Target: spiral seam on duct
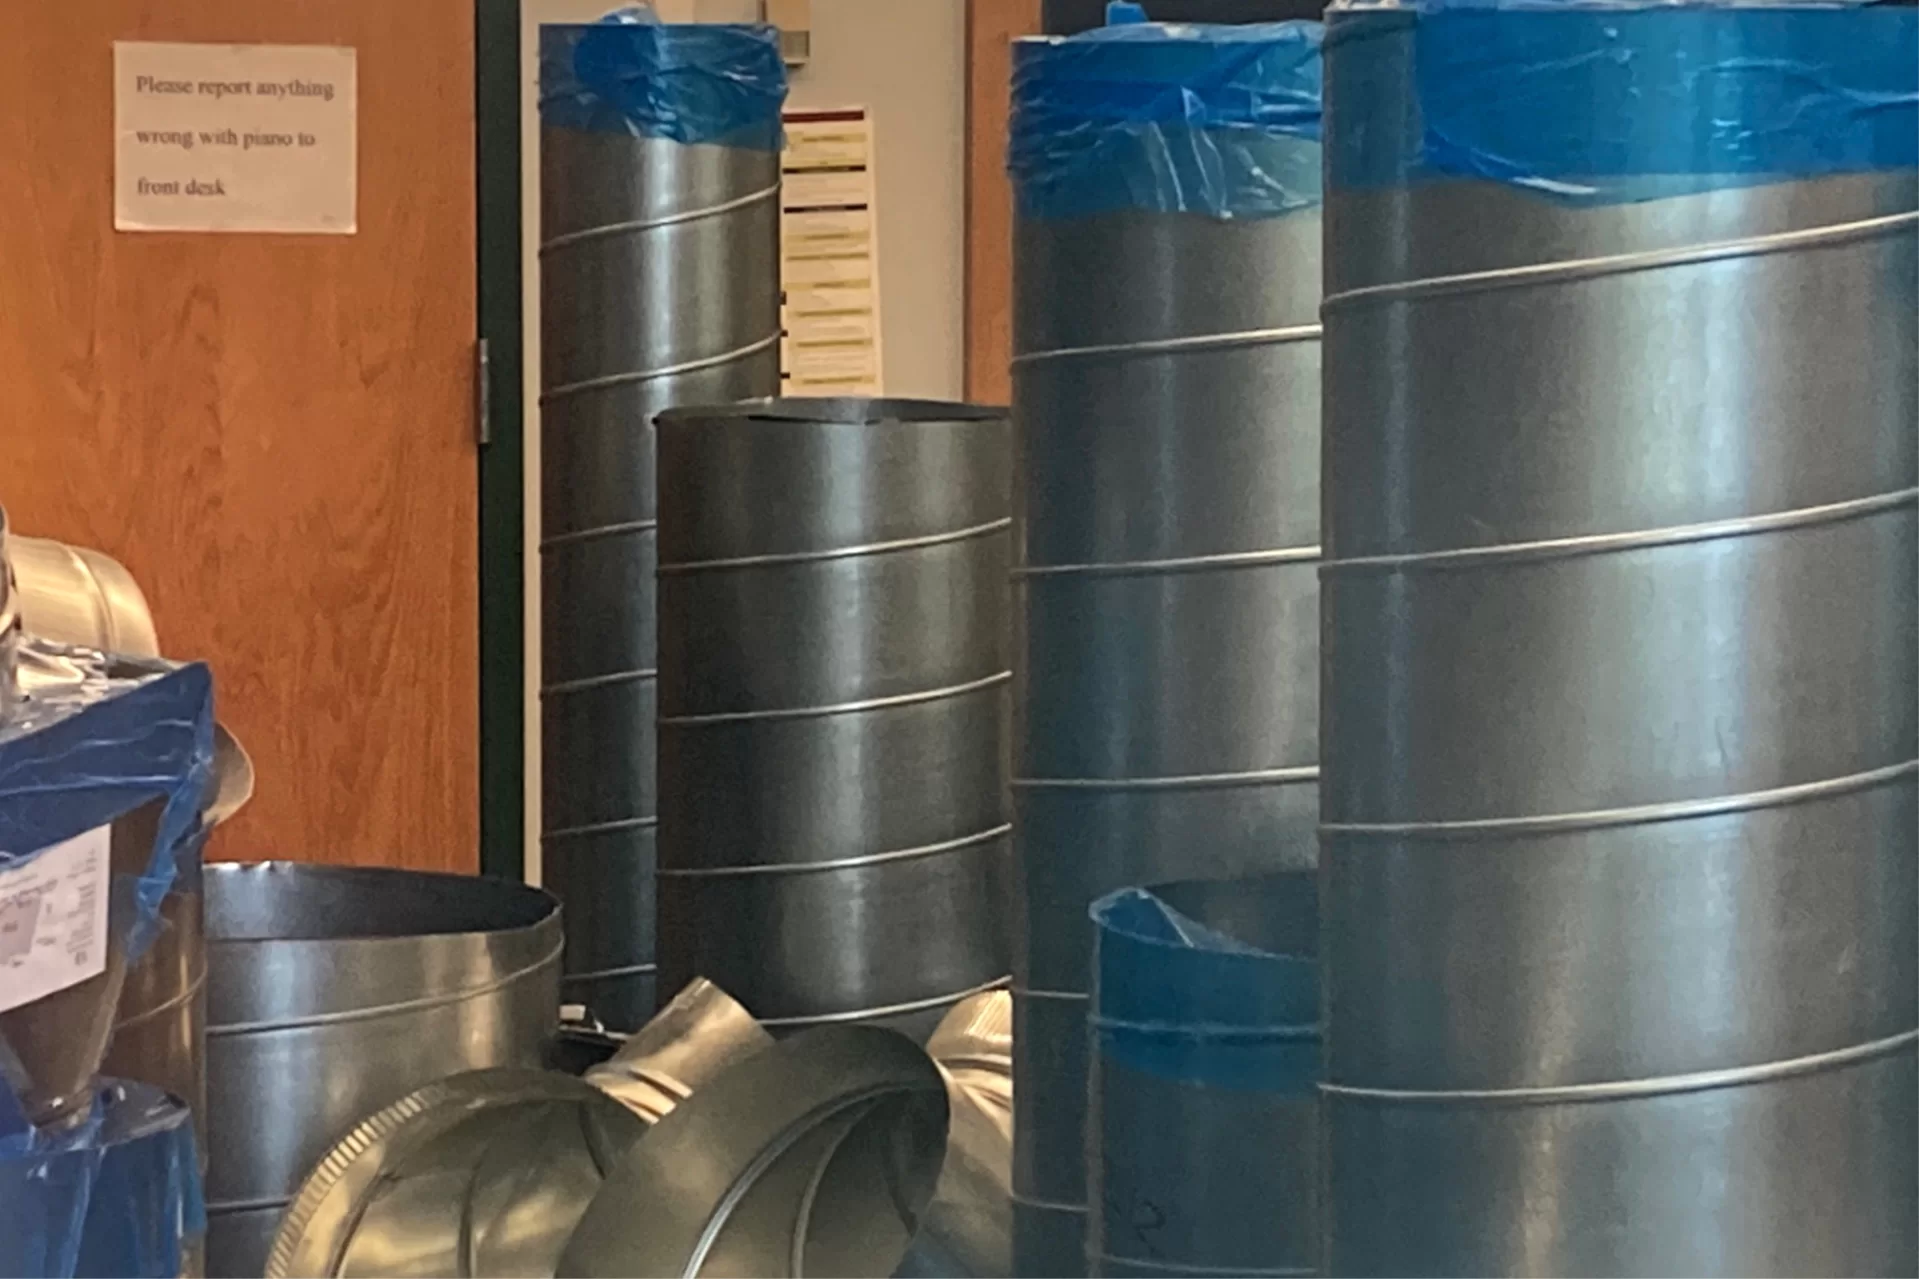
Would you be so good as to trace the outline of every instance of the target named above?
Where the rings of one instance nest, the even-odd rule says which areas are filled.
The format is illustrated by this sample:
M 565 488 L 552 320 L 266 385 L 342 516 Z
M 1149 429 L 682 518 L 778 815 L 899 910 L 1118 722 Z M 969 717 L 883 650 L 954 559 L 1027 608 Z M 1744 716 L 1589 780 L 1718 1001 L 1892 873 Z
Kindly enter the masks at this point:
M 547 233 L 542 244 L 545 527 L 541 542 L 547 660 L 541 691 L 548 781 L 542 821 L 548 885 L 569 902 L 568 998 L 590 1004 L 607 1025 L 634 1031 L 653 1012 L 654 948 L 656 609 L 657 510 L 653 488 L 653 414 L 677 403 L 767 396 L 778 391 L 779 302 L 777 261 L 779 170 L 776 152 L 571 129 L 550 124 L 543 131 L 543 194 Z
M 667 979 L 696 970 L 723 982 L 767 1025 L 781 1029 L 879 1019 L 915 1020 L 1005 982 L 1002 948 L 974 936 L 976 879 L 996 880 L 1010 826 L 1004 816 L 1004 575 L 1010 532 L 1004 414 L 958 406 L 793 400 L 755 409 L 687 409 L 661 417 L 664 544 L 661 557 L 662 969 Z M 960 894 L 940 936 L 916 936 L 929 965 L 878 981 L 884 938 L 909 883 L 922 903 Z M 741 516 L 761 513 L 750 491 L 761 482 L 793 485 L 796 472 L 808 486 L 771 521 L 729 518 L 715 543 L 694 512 L 670 504 L 723 483 L 741 487 Z M 889 731 L 910 743 L 967 751 L 940 779 L 891 777 L 878 744 Z M 758 792 L 714 784 L 715 772 L 761 779 Z M 952 466 L 943 495 L 923 482 L 931 465 Z M 958 976 L 960 988 L 897 996 Z M 803 812 L 792 807 L 810 787 L 824 788 Z M 817 967 L 838 981 L 783 969 Z M 920 837 L 887 844 L 886 830 Z M 778 643 L 761 642 L 760 630 L 778 630 Z M 756 919 L 779 933 L 755 936 Z
M 1021 1064 L 1015 1179 L 1024 1265 L 1086 1264 L 1080 1241 L 1049 1238 L 1087 1215 L 1084 1161 L 1084 1017 L 1090 1001 L 1090 929 L 1084 913 L 1094 898 L 1125 884 L 1271 868 L 1292 854 L 1279 834 L 1291 801 L 1264 797 L 1314 793 L 1320 772 L 1317 762 L 1250 757 L 1287 730 L 1222 729 L 1217 742 L 1155 747 L 1167 769 L 1134 757 L 1099 768 L 1057 766 L 1072 762 L 1036 736 L 1033 708 L 1039 705 L 1056 735 L 1073 721 L 1087 740 L 1102 741 L 1138 717 L 1128 738 L 1154 733 L 1150 719 L 1125 708 L 1125 688 L 1087 682 L 1064 694 L 1060 667 L 1042 663 L 1041 652 L 1062 663 L 1076 641 L 1085 666 L 1104 632 L 1126 632 L 1140 607 L 1179 611 L 1163 592 L 1202 588 L 1211 607 L 1278 619 L 1274 602 L 1311 589 L 1321 552 L 1316 540 L 1256 540 L 1260 535 L 1206 523 L 1208 542 L 1172 531 L 1149 543 L 1123 542 L 1134 554 L 1113 554 L 1111 531 L 1206 516 L 1207 499 L 1170 478 L 1166 485 L 1193 506 L 1122 515 L 1130 472 L 1113 485 L 1055 492 L 1057 466 L 1038 479 L 1033 469 L 1036 450 L 1099 449 L 1107 433 L 1139 430 L 1132 415 L 1109 422 L 1082 398 L 1097 378 L 1132 387 L 1230 381 L 1275 396 L 1274 383 L 1314 396 L 1312 406 L 1231 401 L 1240 412 L 1211 421 L 1196 415 L 1229 412 L 1202 399 L 1153 401 L 1151 429 L 1184 455 L 1194 474 L 1225 476 L 1215 458 L 1238 457 L 1243 483 L 1266 495 L 1251 507 L 1286 507 L 1285 475 L 1303 459 L 1316 473 L 1317 379 L 1301 377 L 1293 362 L 1315 359 L 1322 326 L 1316 323 L 1216 328 L 1131 341 L 1081 341 L 1063 332 L 1059 344 L 1015 352 L 1015 405 L 1026 440 L 1026 554 L 1012 572 L 1027 628 L 1021 731 L 1012 787 L 1023 817 L 1016 817 L 1029 923 L 1013 991 L 1024 1024 L 1015 1044 Z M 1189 255 L 1193 271 L 1220 270 L 1243 255 L 1288 261 L 1316 276 L 1307 245 L 1270 245 L 1271 224 L 1206 225 L 1219 240 L 1177 241 L 1177 236 L 1201 234 L 1197 219 L 1160 217 L 1154 234 L 1172 237 L 1163 253 Z M 1130 816 L 1136 835 L 1141 851 L 1115 858 L 1083 824 L 1065 816 L 1048 823 L 1034 804 L 1156 806 L 1164 817 Z M 1221 821 L 1217 840 L 1180 817 L 1178 805 L 1209 802 L 1214 794 L 1256 814 L 1256 833 Z M 1217 651 L 1192 663 L 1197 669 L 1277 651 L 1242 628 L 1217 628 L 1205 639 Z M 1064 275 L 1046 296 L 1021 273 L 1022 305 L 1099 309 L 1078 298 Z M 1079 542 L 1060 545 L 1047 524 L 1083 520 L 1067 504 L 1075 495 L 1112 509 L 1087 520 Z M 1122 660 L 1138 664 L 1137 679 L 1187 656 L 1158 646 Z M 1038 220 L 1023 227 L 1022 262 L 1027 262 L 1047 224 Z M 1296 833 L 1310 858 L 1311 814 L 1304 814 Z M 1098 474 L 1111 462 L 1082 453 L 1082 470 Z M 1274 685 L 1289 678 L 1276 668 L 1263 677 Z M 1043 612 L 1054 599 L 1072 601 L 1050 614 Z M 1285 305 L 1260 298 L 1268 313 Z M 1059 627 L 1079 627 L 1075 642 Z M 1062 423 L 1041 414 L 1072 414 Z M 1317 249 L 1317 219 L 1308 238 Z M 1308 440 L 1293 438 L 1308 423 Z
M 1646 201 L 1572 207 L 1461 176 L 1329 197 L 1327 331 L 1325 882 L 1328 890 L 1328 1270 L 1334 1273 L 1903 1272 L 1913 1266 L 1914 870 L 1915 513 L 1914 184 L 1911 173 L 1803 179 Z

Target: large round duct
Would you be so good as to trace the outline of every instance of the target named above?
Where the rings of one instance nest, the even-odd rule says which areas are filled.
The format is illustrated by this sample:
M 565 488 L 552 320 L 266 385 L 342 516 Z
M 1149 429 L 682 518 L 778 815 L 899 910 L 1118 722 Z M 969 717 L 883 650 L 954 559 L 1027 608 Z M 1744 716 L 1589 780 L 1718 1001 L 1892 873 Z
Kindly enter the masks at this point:
M 1016 45 L 1011 165 L 1016 184 L 1014 409 L 1020 446 L 1014 812 L 1024 931 L 1016 961 L 1016 1267 L 1021 1275 L 1082 1273 L 1091 902 L 1126 885 L 1249 874 L 1313 864 L 1316 809 L 1320 218 L 1318 211 L 1318 28 L 1314 23 L 1215 28 L 1142 24 Z
M 779 109 L 786 87 L 775 34 L 770 28 L 613 23 L 541 28 L 542 584 L 542 880 L 567 907 L 566 996 L 612 1027 L 636 1030 L 655 1010 L 655 567 L 657 556 L 653 417 L 667 406 L 773 395 L 779 389 Z
M 1574 7 L 1337 12 L 1328 29 L 1323 912 L 1327 1002 L 1327 1267 L 1333 1274 L 1909 1274 L 1919 1262 L 1919 1104 L 1913 1046 L 1919 1019 L 1919 825 L 1915 825 L 1919 443 L 1918 13 L 1891 9 Z
M 919 401 L 781 400 L 728 407 L 676 409 L 660 416 L 660 952 L 663 977 L 672 984 L 701 974 L 723 986 L 776 1032 L 822 1022 L 881 1020 L 924 1037 L 955 1002 L 1006 977 L 1006 613 L 1011 455 L 1004 411 Z

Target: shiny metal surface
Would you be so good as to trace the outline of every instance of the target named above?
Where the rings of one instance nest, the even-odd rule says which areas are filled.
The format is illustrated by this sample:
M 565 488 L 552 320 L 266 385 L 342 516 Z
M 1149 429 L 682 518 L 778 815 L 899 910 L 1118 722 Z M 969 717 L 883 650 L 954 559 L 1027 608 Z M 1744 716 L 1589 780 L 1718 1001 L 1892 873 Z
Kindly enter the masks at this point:
M 1283 218 L 1235 221 L 1127 212 L 1077 219 L 1023 219 L 1016 228 L 1014 409 L 1020 432 L 1022 557 L 1015 569 L 1018 630 L 1013 826 L 1025 922 L 1014 978 L 1021 989 L 1016 1186 L 1035 1208 L 1027 1238 L 1060 1239 L 1071 1210 L 1084 1204 L 1084 997 L 1089 988 L 1090 902 L 1119 887 L 1190 877 L 1229 877 L 1313 864 L 1317 812 L 1320 217 L 1306 210 Z M 1020 1259 L 1021 1274 L 1083 1266 L 1078 1245 Z
M 1086 1269 L 1092 1275 L 1309 1275 L 1317 1272 L 1319 1225 L 1317 1072 L 1283 1080 L 1271 1069 L 1273 1045 L 1313 1026 L 1220 1027 L 1211 1035 L 1197 1020 L 1163 1028 L 1166 1038 L 1186 1045 L 1184 1063 L 1157 1062 L 1151 1067 L 1108 1051 L 1095 1032 L 1090 1055 L 1087 1160 L 1090 1211 L 1086 1231 Z M 1314 871 L 1296 871 L 1241 880 L 1176 882 L 1149 888 L 1167 906 L 1245 949 L 1191 952 L 1182 980 L 1197 984 L 1204 969 L 1215 990 L 1234 992 L 1269 1013 L 1296 1001 L 1299 978 L 1313 981 L 1310 967 L 1272 963 L 1274 955 L 1310 960 L 1317 951 L 1318 908 Z M 1091 1018 L 1127 1016 L 1130 1007 L 1097 976 Z M 1317 1031 L 1297 1035 L 1303 1052 L 1318 1055 Z
M 1919 1023 L 1919 826 L 1914 815 L 1919 766 L 1919 180 L 1910 172 L 1767 185 L 1613 206 L 1574 208 L 1487 183 L 1429 183 L 1395 194 L 1335 193 L 1327 208 L 1324 828 L 1330 1192 L 1325 1260 L 1333 1273 L 1910 1273 L 1919 1263 L 1914 1231 L 1919 1129 L 1909 1037 Z M 1329 130 L 1338 133 L 1339 54 L 1329 40 Z
M 773 1042 L 739 1005 L 708 982 L 695 981 L 582 1081 L 553 1073 L 504 1068 L 471 1072 L 429 1085 L 364 1121 L 325 1156 L 288 1209 L 266 1268 L 269 1278 L 415 1275 L 485 1277 L 556 1274 L 562 1249 L 610 1169 L 647 1128 L 715 1074 Z
M 1401 1275 L 1416 1252 L 1444 1259 L 1444 1272 L 1464 1274 L 1775 1275 L 1910 1275 L 1919 1238 L 1913 1136 L 1919 1092 L 1911 1035 L 1848 1057 L 1776 1066 L 1747 1081 L 1691 1089 L 1669 1080 L 1665 1091 L 1620 1089 L 1604 1095 L 1417 1099 L 1336 1094 L 1325 1099 L 1330 1144 L 1328 1221 L 1340 1275 Z
M 150 607 L 133 576 L 118 560 L 98 550 L 35 537 L 15 536 L 7 543 L 20 591 L 20 611 L 28 631 L 61 642 L 133 657 L 159 657 L 161 650 Z
M 712 1080 L 636 1142 L 589 1207 L 562 1256 L 560 1273 L 579 1276 L 680 1276 L 776 1278 L 780 1276 L 890 1276 L 906 1253 L 920 1215 L 931 1200 L 944 1158 L 949 1103 L 944 1077 L 926 1054 L 898 1034 L 863 1026 L 816 1028 L 751 1056 Z
M 895 1274 L 901 1279 L 979 1279 L 1011 1275 L 1012 1035 L 1011 993 L 998 989 L 973 996 L 954 1007 L 930 1035 L 925 1050 L 942 1071 L 948 1093 L 949 1119 L 944 1158 L 932 1198 L 919 1218 L 913 1241 Z
M 11 546 L 14 539 L 10 535 L 4 507 L 0 507 L 0 720 L 4 720 L 18 699 L 18 648 L 21 632 L 17 594 L 11 562 Z
M 280 1213 L 318 1159 L 353 1125 L 418 1088 L 462 1071 L 491 1066 L 538 1066 L 557 1013 L 561 937 L 559 908 L 546 893 L 522 885 L 469 877 L 285 863 L 217 864 L 205 869 L 209 955 L 208 1005 L 209 1269 L 214 1276 L 259 1274 Z
M 248 803 L 254 787 L 253 762 L 225 726 L 216 725 L 214 787 L 202 810 L 202 832 L 177 852 L 177 878 L 161 905 L 161 923 L 147 950 L 129 966 L 116 1008 L 116 1021 L 101 1069 L 112 1076 L 147 1081 L 186 1101 L 192 1110 L 204 1160 L 206 1147 L 205 1006 L 206 954 L 201 864 L 206 835 Z M 147 601 L 129 572 L 118 561 L 98 551 L 45 539 L 18 537 L 11 542 L 21 619 L 30 632 L 58 642 L 136 657 L 159 657 L 159 642 Z
M 586 1071 L 584 1081 L 615 1098 L 648 1122 L 655 1122 L 696 1089 L 730 1065 L 772 1044 L 772 1037 L 756 1023 L 743 1006 L 711 982 L 696 978 L 606 1061 Z
M 660 964 L 666 980 L 707 974 L 779 1032 L 822 1022 L 889 1017 L 930 1025 L 959 1000 L 1006 975 L 1006 615 L 1011 453 L 1003 411 L 917 401 L 781 400 L 726 408 L 680 408 L 659 416 Z
M 542 134 L 542 306 L 543 880 L 569 907 L 566 993 L 612 1027 L 633 1030 L 653 1015 L 655 999 L 655 563 L 657 548 L 653 417 L 665 407 L 775 395 L 779 387 L 778 154 L 548 127 Z
M 605 1175 L 646 1128 L 646 1119 L 585 1082 L 549 1072 L 499 1068 L 462 1074 L 429 1085 L 366 1119 L 333 1148 L 306 1181 L 282 1221 L 264 1271 L 268 1279 L 422 1276 L 553 1276 L 561 1250 Z
M 96 1079 L 111 1035 L 116 1007 L 127 969 L 125 940 L 134 929 L 135 904 L 132 892 L 113 892 L 107 910 L 106 952 L 101 972 L 35 1000 L 0 1011 L 0 1070 L 5 1072 L 4 1081 L 32 1126 L 56 1134 L 84 1122 L 93 1110 Z M 163 801 L 156 798 L 111 821 L 108 865 L 114 884 L 130 885 L 148 870 L 157 837 Z

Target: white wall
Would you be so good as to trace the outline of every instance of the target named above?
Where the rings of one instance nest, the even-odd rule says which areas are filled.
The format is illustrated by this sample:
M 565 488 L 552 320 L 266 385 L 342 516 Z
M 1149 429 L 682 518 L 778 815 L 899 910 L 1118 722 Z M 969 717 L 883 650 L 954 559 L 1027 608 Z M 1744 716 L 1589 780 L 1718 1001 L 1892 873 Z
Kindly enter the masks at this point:
M 873 119 L 885 390 L 889 395 L 957 399 L 963 391 L 965 0 L 812 0 L 811 62 L 793 71 L 789 103 L 805 107 L 865 106 Z M 540 759 L 538 690 L 540 665 L 538 553 L 540 500 L 539 433 L 539 237 L 537 79 L 538 28 L 541 23 L 593 21 L 618 4 L 616 0 L 522 0 L 522 116 L 524 265 L 526 490 L 526 865 L 529 881 L 539 883 Z M 752 21 L 759 12 L 758 0 L 655 0 L 655 11 L 667 21 Z

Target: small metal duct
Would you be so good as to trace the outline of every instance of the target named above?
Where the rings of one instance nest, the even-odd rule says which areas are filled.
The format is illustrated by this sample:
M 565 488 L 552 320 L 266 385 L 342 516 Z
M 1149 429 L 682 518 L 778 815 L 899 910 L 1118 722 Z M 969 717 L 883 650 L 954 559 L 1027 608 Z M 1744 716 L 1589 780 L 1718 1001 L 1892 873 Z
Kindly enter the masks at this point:
M 1004 411 L 918 401 L 783 400 L 721 408 L 672 410 L 660 416 L 660 954 L 663 979 L 675 984 L 702 974 L 726 988 L 775 1031 L 826 1021 L 883 1020 L 924 1035 L 956 1001 L 1005 977 L 1007 823 L 1005 809 L 1009 433 Z
M 19 695 L 17 669 L 19 640 L 21 628 L 12 567 L 7 519 L 4 508 L 0 508 L 0 720 L 9 714 Z
M 775 395 L 779 388 L 778 151 L 767 146 L 680 142 L 684 120 L 633 119 L 654 102 L 614 110 L 583 78 L 597 64 L 629 65 L 642 95 L 658 66 L 650 49 L 681 50 L 687 63 L 650 90 L 666 103 L 713 76 L 698 60 L 761 42 L 733 28 L 551 27 L 542 28 L 541 416 L 542 486 L 542 879 L 567 909 L 566 999 L 586 1005 L 607 1026 L 636 1030 L 654 1012 L 655 717 L 655 494 L 653 417 L 667 406 Z
M 1095 905 L 1096 969 L 1092 1008 L 1087 1171 L 1091 1205 L 1087 1234 L 1087 1272 L 1102 1276 L 1269 1276 L 1314 1274 L 1318 1241 L 1318 1081 L 1320 1053 L 1315 872 L 1293 871 L 1250 879 L 1181 882 L 1113 893 Z
M 1027 131 L 1042 132 L 1050 77 L 1085 64 L 1047 54 L 1074 41 L 1019 41 L 1015 84 L 1015 176 L 1024 192 L 1016 224 L 1014 402 L 1021 452 L 1019 511 L 1024 543 L 1016 580 L 1014 818 L 1025 931 L 1016 958 L 1015 1272 L 1034 1276 L 1083 1273 L 1087 1001 L 1092 943 L 1088 906 L 1119 887 L 1187 878 L 1223 878 L 1314 864 L 1316 808 L 1320 215 L 1315 207 L 1166 210 L 1130 191 L 1119 206 L 1062 216 L 1032 196 L 1035 167 L 1018 162 Z M 1265 27 L 1257 40 L 1311 58 L 1316 95 L 1317 45 Z M 1305 175 L 1317 193 L 1317 142 L 1279 137 L 1280 154 L 1310 156 Z M 1249 101 L 1278 94 L 1283 76 L 1250 74 Z M 1184 59 L 1191 28 L 1158 28 L 1167 52 Z M 1155 62 L 1113 64 L 1120 84 Z M 1193 62 L 1171 61 L 1165 70 L 1176 83 Z M 1156 169 L 1128 180 L 1152 186 Z
M 1684 138 L 1683 155 L 1714 162 L 1729 139 L 1740 156 L 1848 121 L 1911 146 L 1915 30 L 1912 10 L 1620 10 L 1338 13 L 1328 30 L 1323 942 L 1328 1007 L 1327 1268 L 1334 1274 L 1911 1274 L 1919 1263 L 1919 181 L 1909 161 L 1877 172 L 1862 151 L 1824 137 L 1800 155 L 1854 155 L 1863 171 L 1754 178 L 1738 167 L 1675 174 L 1664 140 Z M 1906 115 L 1826 114 L 1818 95 L 1858 87 L 1845 61 L 1877 48 L 1903 63 Z M 1511 105 L 1586 146 L 1576 168 L 1530 150 Z M 1380 179 L 1377 161 L 1424 155 L 1423 168 Z M 1776 74 L 1800 106 L 1788 117 L 1768 107 Z M 1504 166 L 1454 165 L 1497 141 Z M 1608 58 L 1554 58 L 1551 50 L 1613 48 Z

